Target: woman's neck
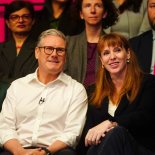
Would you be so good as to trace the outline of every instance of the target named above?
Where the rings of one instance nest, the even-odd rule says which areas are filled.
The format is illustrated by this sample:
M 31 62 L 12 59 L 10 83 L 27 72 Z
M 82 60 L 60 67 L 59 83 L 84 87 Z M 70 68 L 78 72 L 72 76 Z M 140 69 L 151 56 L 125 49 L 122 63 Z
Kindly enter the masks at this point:
M 53 13 L 53 17 L 56 19 L 60 17 L 64 10 L 64 4 L 59 2 L 53 1 L 52 3 Z
M 89 26 L 86 26 L 86 31 L 87 41 L 90 43 L 98 43 L 102 30 L 102 26 L 97 27 L 91 26 L 93 27 Z
M 114 84 L 115 88 L 117 92 L 120 92 L 124 84 L 125 76 L 126 76 L 126 72 L 127 68 L 125 68 L 125 70 L 121 73 L 116 74 L 118 75 L 114 74 L 116 75 L 111 75 L 111 78 Z
M 120 93 L 121 88 L 122 89 L 124 82 L 124 80 L 122 79 L 112 79 L 115 87 L 116 89 L 117 94 L 119 91 Z
M 116 105 L 119 104 L 120 97 L 120 93 L 121 93 L 124 82 L 124 80 L 120 79 L 112 79 L 112 80 L 114 84 L 114 88 L 115 88 L 113 93 L 112 94 L 111 99 L 114 105 L 115 103 Z
M 122 5 L 125 1 L 126 0 L 115 0 L 117 4 Z
M 16 50 L 17 54 L 18 55 L 23 44 L 27 37 L 27 35 L 21 34 L 13 34 L 13 37 L 15 41 L 16 46 Z

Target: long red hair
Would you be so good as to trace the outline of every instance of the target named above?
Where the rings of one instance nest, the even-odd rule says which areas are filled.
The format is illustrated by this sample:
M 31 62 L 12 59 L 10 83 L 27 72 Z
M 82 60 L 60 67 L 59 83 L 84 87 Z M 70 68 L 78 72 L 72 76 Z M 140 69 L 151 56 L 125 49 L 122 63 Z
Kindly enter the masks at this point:
M 130 102 L 132 102 L 136 97 L 138 93 L 142 79 L 142 77 L 143 73 L 138 64 L 136 57 L 134 53 L 130 47 L 128 40 L 123 36 L 119 34 L 115 33 L 111 33 L 101 37 L 98 44 L 98 53 L 100 57 L 101 53 L 105 46 L 114 46 L 112 47 L 118 46 L 123 48 L 127 51 L 130 50 L 130 61 L 127 65 L 126 77 L 124 81 L 123 88 L 122 86 L 121 92 L 119 96 L 119 102 L 124 94 L 126 94 L 127 97 Z M 100 62 L 96 78 L 96 85 L 95 90 L 90 100 L 91 103 L 97 106 L 100 106 L 102 102 L 102 101 L 105 97 L 109 97 L 111 99 L 113 94 L 115 90 L 115 88 L 109 73 L 104 67 L 103 69 L 101 64 Z

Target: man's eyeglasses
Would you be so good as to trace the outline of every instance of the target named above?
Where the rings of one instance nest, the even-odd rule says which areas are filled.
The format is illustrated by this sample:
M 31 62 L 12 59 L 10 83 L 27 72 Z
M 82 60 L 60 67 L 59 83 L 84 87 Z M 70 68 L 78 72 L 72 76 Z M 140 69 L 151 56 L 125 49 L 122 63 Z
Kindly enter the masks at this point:
M 51 55 L 54 51 L 55 49 L 58 56 L 63 56 L 65 53 L 66 49 L 61 47 L 53 48 L 55 47 L 49 46 L 41 46 L 43 47 L 38 47 L 39 49 L 42 48 L 44 49 L 44 53 L 48 55 Z
M 21 18 L 23 19 L 21 20 L 27 21 L 31 19 L 32 19 L 32 18 L 31 14 L 23 14 L 22 16 L 16 15 L 11 15 L 10 14 L 9 19 L 14 22 L 18 22 L 20 19 Z

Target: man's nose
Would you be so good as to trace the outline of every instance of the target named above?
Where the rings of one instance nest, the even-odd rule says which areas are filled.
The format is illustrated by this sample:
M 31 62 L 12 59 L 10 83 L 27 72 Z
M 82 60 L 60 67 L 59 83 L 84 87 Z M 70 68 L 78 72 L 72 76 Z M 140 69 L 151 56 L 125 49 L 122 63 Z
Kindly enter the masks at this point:
M 57 50 L 58 49 L 54 48 L 52 53 L 50 54 L 53 56 L 55 56 L 56 55 L 57 57 Z

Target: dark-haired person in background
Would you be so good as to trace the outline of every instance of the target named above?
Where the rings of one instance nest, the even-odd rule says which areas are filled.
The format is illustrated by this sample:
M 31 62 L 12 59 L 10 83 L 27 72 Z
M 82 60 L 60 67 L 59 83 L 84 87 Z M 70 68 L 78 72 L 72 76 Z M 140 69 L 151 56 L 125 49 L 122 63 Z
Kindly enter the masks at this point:
M 89 86 L 95 82 L 95 73 L 97 69 L 98 65 L 97 64 L 97 58 L 98 58 L 96 49 L 97 45 L 99 39 L 102 34 L 105 34 L 104 30 L 108 27 L 116 23 L 116 22 L 118 18 L 118 14 L 117 10 L 112 2 L 108 0 L 79 0 L 78 3 L 78 7 L 80 15 L 83 20 L 85 24 L 85 30 L 81 33 L 77 35 L 69 37 L 68 38 L 67 59 L 66 61 L 65 72 L 70 75 L 77 80 L 85 85 L 85 87 Z
M 0 81 L 6 81 L 9 83 L 16 79 L 24 76 L 30 73 L 34 72 L 37 67 L 37 61 L 35 58 L 34 50 L 35 48 L 35 40 L 31 39 L 30 35 L 32 27 L 35 21 L 34 16 L 34 11 L 33 6 L 30 2 L 22 1 L 14 1 L 9 4 L 6 7 L 4 14 L 5 20 L 11 34 L 11 38 L 3 43 L 0 44 Z
M 147 31 L 136 37 L 132 38 L 129 40 L 132 47 L 137 56 L 139 62 L 141 67 L 142 68 L 144 72 L 150 73 L 155 75 L 155 0 L 148 0 L 147 7 L 147 12 L 150 25 L 152 29 L 152 30 Z
M 44 6 L 42 10 L 36 12 L 36 22 L 33 29 L 33 37 L 38 37 L 38 36 L 41 32 L 50 28 L 58 29 L 66 35 L 75 35 L 81 32 L 82 32 L 84 26 L 83 25 L 81 22 L 80 17 L 77 11 L 76 3 L 72 3 L 74 2 L 71 0 L 45 0 Z

